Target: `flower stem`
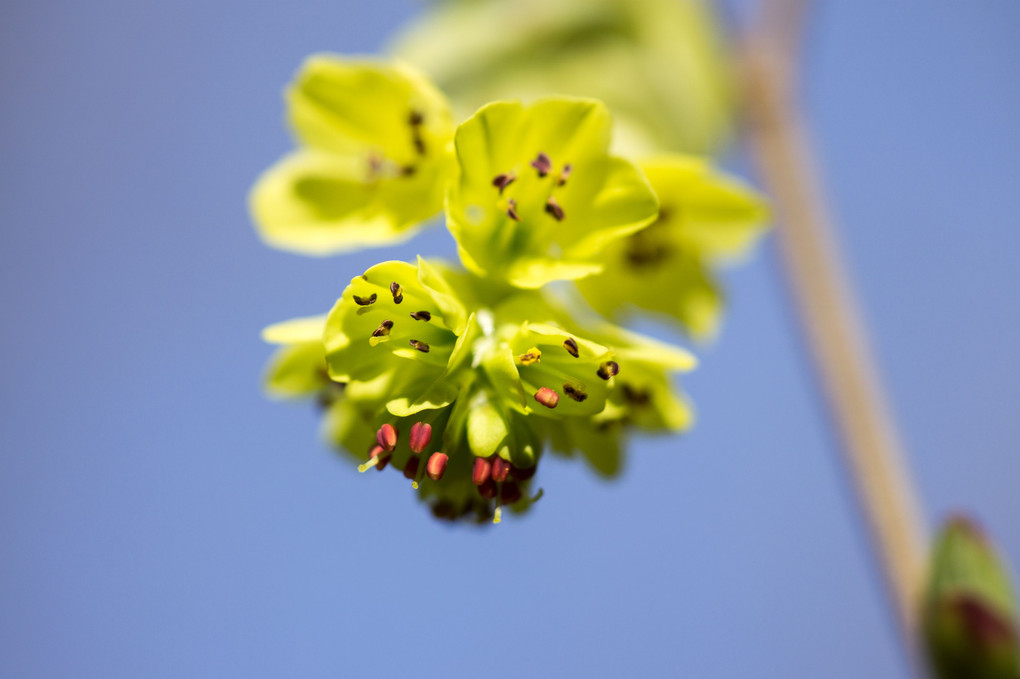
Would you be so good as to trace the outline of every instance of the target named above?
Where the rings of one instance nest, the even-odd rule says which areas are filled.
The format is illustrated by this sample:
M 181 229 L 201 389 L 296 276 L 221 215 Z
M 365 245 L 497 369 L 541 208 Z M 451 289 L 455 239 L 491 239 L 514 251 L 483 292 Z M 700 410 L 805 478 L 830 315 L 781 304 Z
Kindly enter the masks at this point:
M 917 668 L 917 618 L 926 558 L 926 539 L 915 496 L 874 363 L 868 349 L 852 290 L 844 270 L 802 120 L 795 103 L 793 83 L 796 57 L 794 27 L 799 26 L 807 3 L 802 0 L 765 0 L 760 31 L 752 31 L 743 53 L 743 92 L 749 144 L 765 185 L 776 206 L 779 236 L 789 285 L 798 305 L 803 328 L 813 352 L 815 365 L 843 443 L 842 450 L 854 479 L 858 500 L 870 527 L 909 659 Z

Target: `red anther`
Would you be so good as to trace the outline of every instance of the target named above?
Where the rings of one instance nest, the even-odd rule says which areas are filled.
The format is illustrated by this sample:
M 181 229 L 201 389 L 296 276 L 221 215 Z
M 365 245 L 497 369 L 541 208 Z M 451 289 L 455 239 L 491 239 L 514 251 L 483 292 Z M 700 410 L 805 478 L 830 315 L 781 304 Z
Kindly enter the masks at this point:
M 511 505 L 521 499 L 522 494 L 518 485 L 512 481 L 502 484 L 500 491 L 500 500 L 503 505 Z
M 432 435 L 432 428 L 430 424 L 422 422 L 416 422 L 411 428 L 409 438 L 409 445 L 411 452 L 416 455 L 422 453 L 430 443 Z
M 404 477 L 408 479 L 414 480 L 417 475 L 419 466 L 419 457 L 412 457 L 408 459 L 403 470 Z
M 496 497 L 498 490 L 497 484 L 490 478 L 478 486 L 478 493 L 484 498 L 490 500 Z
M 541 404 L 549 408 L 554 408 L 557 406 L 559 399 L 559 394 L 551 388 L 545 387 L 541 387 L 534 395 L 535 400 Z
M 394 452 L 398 439 L 398 433 L 392 424 L 386 423 L 380 427 L 376 435 L 377 444 L 382 447 L 387 452 Z
M 497 455 L 492 462 L 492 467 L 491 476 L 493 480 L 499 483 L 506 481 L 510 471 L 510 463 Z
M 480 486 L 491 479 L 492 464 L 488 458 L 476 457 L 474 463 L 472 474 L 472 482 L 476 485 Z
M 533 478 L 537 470 L 537 464 L 527 468 L 512 467 L 512 477 L 518 481 L 523 481 Z
M 427 462 L 426 469 L 428 476 L 434 481 L 440 480 L 444 474 L 448 463 L 448 457 L 445 453 L 439 452 L 434 452 L 429 458 Z

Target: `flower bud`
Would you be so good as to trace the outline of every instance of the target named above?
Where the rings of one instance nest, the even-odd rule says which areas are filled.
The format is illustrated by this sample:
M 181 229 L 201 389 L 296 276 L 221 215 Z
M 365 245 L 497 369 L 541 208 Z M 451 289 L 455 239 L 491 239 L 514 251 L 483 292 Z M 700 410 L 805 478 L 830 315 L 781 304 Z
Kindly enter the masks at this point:
M 476 457 L 474 463 L 472 474 L 472 483 L 478 486 L 482 485 L 490 479 L 492 467 L 492 463 L 486 458 Z
M 409 441 L 409 445 L 411 452 L 417 455 L 423 452 L 430 443 L 432 435 L 432 428 L 430 424 L 422 422 L 418 422 L 411 426 Z
M 923 614 L 923 632 L 930 663 L 938 679 L 1016 679 L 1020 674 L 1020 646 L 1017 639 L 1017 611 L 1013 592 L 1005 569 L 994 547 L 977 527 L 966 518 L 958 517 L 947 522 L 937 540 L 930 565 L 928 587 Z
M 394 452 L 398 439 L 398 433 L 392 424 L 386 423 L 381 426 L 377 432 L 376 437 L 377 443 L 387 452 Z
M 510 470 L 510 463 L 497 455 L 492 462 L 491 476 L 494 481 L 501 483 L 507 480 Z
M 448 457 L 445 453 L 439 452 L 435 452 L 429 457 L 426 468 L 428 476 L 434 481 L 440 480 L 444 474 L 448 463 Z

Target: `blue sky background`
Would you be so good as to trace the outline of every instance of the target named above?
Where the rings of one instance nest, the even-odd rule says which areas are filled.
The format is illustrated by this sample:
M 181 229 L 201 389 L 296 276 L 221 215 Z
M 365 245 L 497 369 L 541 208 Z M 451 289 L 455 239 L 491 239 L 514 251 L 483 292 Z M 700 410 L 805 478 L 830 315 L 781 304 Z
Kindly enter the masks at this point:
M 0 675 L 24 677 L 341 676 L 470 676 L 907 677 L 907 669 L 782 282 L 775 243 L 767 241 L 754 262 L 727 275 L 733 306 L 721 338 L 686 384 L 701 414 L 697 429 L 685 438 L 635 441 L 624 478 L 607 485 L 577 463 L 543 462 L 544 499 L 528 517 L 485 532 L 434 523 L 397 475 L 359 475 L 320 445 L 311 408 L 270 403 L 259 393 L 259 377 L 269 351 L 257 334 L 268 322 L 327 309 L 348 279 L 377 259 L 453 252 L 446 231 L 436 229 L 405 248 L 312 261 L 264 248 L 249 226 L 244 197 L 255 175 L 291 146 L 281 122 L 280 90 L 305 55 L 315 51 L 372 52 L 418 7 L 413 2 L 76 2 L 48 0 L 0 7 Z M 1020 5 L 1012 2 L 821 3 L 812 21 L 804 88 L 823 173 L 929 521 L 967 506 L 995 533 L 1013 564 L 1020 563 L 1020 415 L 1019 211 L 1020 173 Z

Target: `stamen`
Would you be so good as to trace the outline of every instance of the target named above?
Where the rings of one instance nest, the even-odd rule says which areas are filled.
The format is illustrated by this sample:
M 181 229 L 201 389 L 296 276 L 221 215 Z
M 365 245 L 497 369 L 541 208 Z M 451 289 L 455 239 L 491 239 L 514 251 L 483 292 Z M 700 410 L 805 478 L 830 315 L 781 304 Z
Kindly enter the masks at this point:
M 500 501 L 502 505 L 512 505 L 522 498 L 522 494 L 518 485 L 511 481 L 512 482 L 502 483 L 500 490 Z
M 568 383 L 563 383 L 563 391 L 572 399 L 577 402 L 582 402 L 586 400 L 588 396 L 586 392 L 582 388 L 576 387 Z
M 424 117 L 422 113 L 416 110 L 412 110 L 409 115 L 408 122 L 412 127 L 416 127 L 422 125 L 424 121 Z
M 376 434 L 377 443 L 385 452 L 390 453 L 395 449 L 398 439 L 398 432 L 392 424 L 386 423 L 380 427 Z
M 422 320 L 427 322 L 431 320 L 431 316 L 430 312 L 426 311 L 417 311 L 409 314 L 415 320 Z
M 492 468 L 491 475 L 492 479 L 499 483 L 506 481 L 509 475 L 511 466 L 510 463 L 497 455 L 492 462 Z
M 563 186 L 572 173 L 572 164 L 568 163 L 564 165 L 564 166 L 560 174 L 557 184 L 559 186 Z
M 413 138 L 413 142 L 415 147 L 416 152 L 420 155 L 426 155 L 426 147 L 423 138 L 421 137 L 419 129 L 415 127 L 415 133 Z
M 414 175 L 417 170 L 416 166 L 412 165 L 404 165 L 399 169 L 400 176 L 405 177 L 409 177 Z
M 409 438 L 409 446 L 412 453 L 416 455 L 421 454 L 429 444 L 432 436 L 432 426 L 424 422 L 416 422 L 411 428 Z
M 357 295 L 353 295 L 353 298 L 356 304 L 360 306 L 365 306 L 370 305 L 375 303 L 377 299 L 377 295 L 378 294 L 374 293 L 367 297 L 361 297 Z
M 498 492 L 497 484 L 491 479 L 488 479 L 478 486 L 478 491 L 481 496 L 487 500 L 491 500 L 495 498 Z
M 439 452 L 434 452 L 429 458 L 426 467 L 427 475 L 434 481 L 438 481 L 443 477 L 448 463 L 448 457 L 445 453 Z
M 394 304 L 399 304 L 403 301 L 402 288 L 398 283 L 394 281 L 390 284 L 389 288 L 393 298 Z
M 472 484 L 480 486 L 490 480 L 492 464 L 489 459 L 481 457 L 476 457 L 473 464 L 472 477 Z
M 566 217 L 562 207 L 558 203 L 554 197 L 550 196 L 547 200 L 544 208 L 545 212 L 553 216 L 557 221 L 561 221 Z
M 509 217 L 515 221 L 520 221 L 520 217 L 516 211 L 516 200 L 512 199 L 509 199 L 507 208 L 506 212 Z
M 540 178 L 544 178 L 549 173 L 552 168 L 552 162 L 548 155 L 541 151 L 530 164 L 531 166 L 537 170 Z
M 501 523 L 502 513 L 502 507 L 498 505 L 495 509 L 493 517 L 493 524 L 497 524 Z
M 532 365 L 540 361 L 542 353 L 541 350 L 536 347 L 532 347 L 525 353 L 518 357 L 519 362 L 524 366 Z
M 369 450 L 370 459 L 358 467 L 359 472 L 364 472 L 373 467 L 382 470 L 388 462 L 390 454 L 383 449 L 381 445 L 375 445 Z
M 551 388 L 545 387 L 541 387 L 534 395 L 535 400 L 541 404 L 551 409 L 557 406 L 559 399 L 559 394 Z
M 607 361 L 600 365 L 597 371 L 597 375 L 604 380 L 608 380 L 612 377 L 616 376 L 619 372 L 619 364 L 614 361 Z
M 409 340 L 411 346 L 415 349 L 423 353 L 428 353 L 430 350 L 430 346 L 425 342 L 413 339 Z
M 563 342 L 563 346 L 569 354 L 576 358 L 580 357 L 579 356 L 579 348 L 577 343 L 575 339 L 571 337 L 567 337 L 569 338 Z
M 516 180 L 516 176 L 512 173 L 501 173 L 492 180 L 492 185 L 498 188 L 501 195 L 504 189 Z
M 387 319 L 380 324 L 377 329 L 372 332 L 372 337 L 380 337 L 389 335 L 391 330 L 393 326 L 393 321 Z

